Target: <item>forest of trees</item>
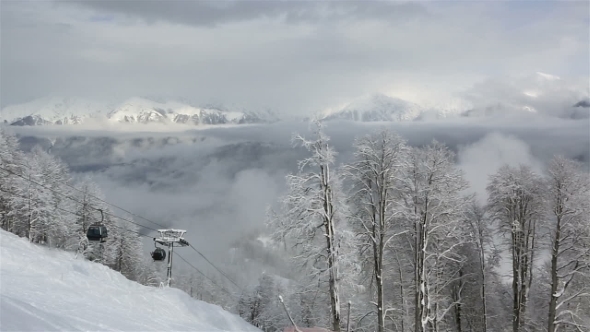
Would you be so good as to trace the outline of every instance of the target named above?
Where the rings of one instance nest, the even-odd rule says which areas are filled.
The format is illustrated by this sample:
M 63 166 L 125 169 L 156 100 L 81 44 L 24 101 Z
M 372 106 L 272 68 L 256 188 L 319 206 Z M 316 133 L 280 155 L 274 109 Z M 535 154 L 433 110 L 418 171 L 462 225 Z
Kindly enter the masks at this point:
M 313 140 L 295 137 L 311 154 L 299 163 L 299 173 L 287 176 L 289 188 L 276 211 L 270 211 L 268 222 L 273 238 L 294 267 L 290 274 L 297 277 L 287 291 L 284 285 L 261 280 L 248 310 L 242 315 L 266 331 L 274 331 L 275 327 L 267 316 L 281 315 L 274 299 L 280 291 L 290 294 L 293 317 L 302 327 L 321 326 L 336 331 L 349 329 L 355 331 L 495 331 L 590 331 L 590 179 L 588 171 L 578 162 L 556 155 L 539 175 L 526 165 L 502 167 L 487 180 L 487 202 L 479 202 L 469 190 L 469 185 L 457 164 L 454 152 L 436 140 L 426 146 L 412 147 L 402 138 L 386 129 L 355 139 L 353 162 L 335 167 L 335 152 L 318 121 Z M 349 300 L 351 304 L 350 327 L 346 325 Z
M 293 140 L 309 152 L 309 157 L 298 162 L 299 172 L 287 176 L 288 190 L 268 213 L 266 234 L 273 242 L 269 246 L 255 245 L 259 233 L 236 241 L 231 262 L 218 264 L 239 286 L 234 288 L 221 278 L 207 277 L 194 271 L 176 273 L 173 285 L 198 299 L 217 304 L 239 315 L 265 332 L 281 331 L 291 324 L 279 300 L 280 294 L 298 327 L 323 327 L 335 331 L 386 331 L 415 332 L 446 331 L 523 332 L 590 331 L 590 174 L 579 162 L 556 155 L 539 175 L 529 166 L 503 166 L 489 177 L 485 202 L 478 200 L 470 191 L 453 151 L 440 142 L 414 148 L 394 132 L 383 129 L 355 139 L 353 162 L 337 165 L 337 154 L 321 124 L 317 121 L 312 140 L 297 135 Z M 117 218 L 104 199 L 99 187 L 88 177 L 74 180 L 65 164 L 38 147 L 27 153 L 19 151 L 17 138 L 0 129 L 0 227 L 38 244 L 75 251 L 83 244 L 88 225 L 101 219 L 101 209 L 110 232 L 106 243 L 83 245 L 80 252 L 88 259 L 103 264 L 144 285 L 157 286 L 165 276 L 164 267 L 153 262 L 144 252 L 138 231 L 129 214 Z
M 117 216 L 106 203 L 102 192 L 89 176 L 74 181 L 66 165 L 57 158 L 35 146 L 28 154 L 20 150 L 17 138 L 0 128 L 0 228 L 29 239 L 33 243 L 75 252 L 92 261 L 103 264 L 121 273 L 129 279 L 148 285 L 158 285 L 160 278 L 154 265 L 145 258 L 138 228 L 133 222 L 132 216 Z M 96 222 L 101 222 L 108 227 L 108 236 L 105 242 L 89 242 L 86 238 L 87 227 Z

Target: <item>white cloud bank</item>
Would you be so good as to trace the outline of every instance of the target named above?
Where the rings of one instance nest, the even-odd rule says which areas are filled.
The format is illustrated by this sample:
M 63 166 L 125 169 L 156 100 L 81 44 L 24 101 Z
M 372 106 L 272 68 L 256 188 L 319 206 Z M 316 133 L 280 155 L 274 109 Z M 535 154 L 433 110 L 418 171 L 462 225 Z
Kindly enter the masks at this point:
M 529 145 L 515 136 L 503 134 L 499 132 L 494 132 L 487 135 L 480 140 L 474 143 L 460 148 L 458 154 L 458 162 L 465 174 L 465 178 L 469 181 L 470 185 L 469 191 L 477 194 L 477 199 L 483 204 L 487 199 L 487 195 L 486 188 L 490 175 L 494 174 L 498 169 L 504 165 L 517 166 L 523 164 L 531 167 L 538 172 L 542 172 L 542 164 L 538 159 L 533 156 Z

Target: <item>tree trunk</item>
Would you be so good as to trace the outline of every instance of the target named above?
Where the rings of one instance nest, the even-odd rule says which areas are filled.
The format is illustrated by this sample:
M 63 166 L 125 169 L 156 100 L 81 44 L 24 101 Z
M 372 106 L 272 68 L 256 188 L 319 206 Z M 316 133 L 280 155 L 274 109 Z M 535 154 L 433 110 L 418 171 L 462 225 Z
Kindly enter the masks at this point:
M 331 303 L 332 329 L 335 332 L 340 332 L 341 321 L 340 312 L 340 306 L 338 280 L 338 260 L 336 248 L 334 241 L 335 232 L 334 231 L 333 209 L 332 202 L 332 193 L 329 183 L 329 167 L 322 165 L 321 167 L 322 183 L 322 187 L 324 195 L 324 208 L 325 214 L 324 223 L 326 235 L 328 258 L 329 282 L 329 291 Z
M 398 266 L 399 288 L 399 294 L 401 302 L 401 308 L 400 319 L 399 317 L 401 324 L 401 332 L 405 332 L 405 323 L 407 312 L 407 308 L 403 280 L 403 270 L 397 253 L 396 251 L 395 256 L 396 262 Z
M 519 269 L 520 261 L 520 254 L 518 238 L 518 233 L 512 232 L 513 242 L 513 278 L 512 282 L 513 300 L 513 332 L 519 332 L 520 322 L 520 273 Z
M 387 192 L 384 186 L 385 179 L 381 176 L 381 191 L 379 199 L 379 221 L 373 220 L 373 236 L 376 242 L 374 242 L 374 256 L 375 262 L 374 266 L 376 279 L 377 295 L 378 332 L 384 332 L 385 328 L 385 315 L 384 300 L 383 277 L 383 257 L 385 241 L 385 231 L 386 227 L 385 223 L 386 213 L 386 198 Z M 376 231 L 375 227 L 379 227 L 378 235 Z
M 555 332 L 555 321 L 557 305 L 557 301 L 558 297 L 556 296 L 558 285 L 558 277 L 557 272 L 558 256 L 560 244 L 561 229 L 561 216 L 557 216 L 557 222 L 555 236 L 553 243 L 552 249 L 551 264 L 551 288 L 549 308 L 548 315 L 548 332 Z
M 461 292 L 464 284 L 462 267 L 459 271 L 459 285 L 454 297 L 455 305 L 455 325 L 456 323 L 457 332 L 462 332 L 462 313 Z
M 480 254 L 479 252 L 480 260 L 481 284 L 482 309 L 483 309 L 483 332 L 487 332 L 487 300 L 486 287 L 485 254 L 483 240 L 483 234 L 480 233 L 479 238 L 479 246 Z
M 421 320 L 423 307 L 422 302 L 423 294 L 420 290 L 420 286 L 422 285 L 421 276 L 421 271 L 422 267 L 420 258 L 421 244 L 420 238 L 421 239 L 420 229 L 421 229 L 419 222 L 415 222 L 415 238 L 414 259 L 415 267 L 414 271 L 415 293 L 414 304 L 415 310 L 414 321 L 415 329 L 414 327 L 415 332 L 423 332 Z

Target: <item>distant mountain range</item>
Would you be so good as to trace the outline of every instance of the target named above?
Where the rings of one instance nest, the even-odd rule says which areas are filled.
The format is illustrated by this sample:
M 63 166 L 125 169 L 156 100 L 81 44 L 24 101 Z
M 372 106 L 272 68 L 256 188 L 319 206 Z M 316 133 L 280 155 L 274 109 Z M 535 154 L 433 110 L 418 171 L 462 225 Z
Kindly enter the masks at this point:
M 357 99 L 336 112 L 325 114 L 323 118 L 326 120 L 346 120 L 366 122 L 385 121 L 391 121 L 395 122 L 404 121 L 410 121 L 418 119 L 425 110 L 422 106 L 397 98 L 390 97 L 383 94 L 375 94 Z
M 181 102 L 169 101 L 164 103 L 142 98 L 131 98 L 120 104 L 103 103 L 77 98 L 61 98 L 56 97 L 38 99 L 27 103 L 8 106 L 3 109 L 0 115 L 0 120 L 11 125 L 65 125 L 86 123 L 90 121 L 117 123 L 144 124 L 148 123 L 204 125 L 233 124 L 260 123 L 267 123 L 277 121 L 277 116 L 269 111 L 254 112 L 250 111 L 231 111 L 207 107 L 197 107 Z
M 558 77 L 541 73 L 537 73 L 521 80 L 508 82 L 487 81 L 468 91 L 462 99 L 456 99 L 450 102 L 429 101 L 425 103 L 416 103 L 379 93 L 363 96 L 331 111 L 318 112 L 320 118 L 327 121 L 336 120 L 367 122 L 387 122 L 416 121 L 437 118 L 460 117 L 481 117 L 519 113 L 532 113 L 563 118 L 589 118 L 590 102 L 587 91 L 562 80 Z M 192 125 L 231 125 L 269 123 L 287 119 L 284 115 L 269 110 L 255 111 L 235 107 L 231 108 L 220 105 L 194 106 L 187 102 L 155 100 L 137 97 L 129 99 L 121 103 L 96 102 L 80 98 L 66 98 L 54 97 L 38 99 L 30 102 L 4 107 L 0 113 L 0 123 L 18 126 L 57 125 L 73 125 L 93 122 L 107 124 L 146 124 L 151 123 Z M 306 119 L 302 116 L 295 119 Z

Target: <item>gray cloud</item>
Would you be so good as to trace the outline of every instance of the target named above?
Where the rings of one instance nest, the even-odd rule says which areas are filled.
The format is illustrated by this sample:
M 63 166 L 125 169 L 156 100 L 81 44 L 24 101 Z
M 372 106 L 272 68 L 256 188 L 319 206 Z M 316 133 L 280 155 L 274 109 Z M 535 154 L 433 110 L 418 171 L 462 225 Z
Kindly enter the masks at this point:
M 212 27 L 219 24 L 260 19 L 280 19 L 287 23 L 315 23 L 328 20 L 351 19 L 376 19 L 390 21 L 406 20 L 416 15 L 423 15 L 427 13 L 422 5 L 412 2 L 402 3 L 387 1 L 307 1 L 291 0 L 267 1 L 255 0 L 219 1 L 147 1 L 139 3 L 132 1 L 91 1 L 81 0 L 73 2 L 78 5 L 95 9 L 107 13 L 123 14 L 142 18 L 151 24 L 162 21 L 200 26 L 208 26 Z M 66 4 L 72 4 L 71 0 Z
M 205 3 L 200 1 L 160 2 L 156 1 L 46 2 L 5 2 L 0 14 L 2 47 L 0 51 L 1 106 L 49 95 L 94 97 L 101 99 L 121 99 L 138 95 L 179 96 L 197 103 L 216 102 L 241 104 L 250 108 L 270 107 L 294 113 L 307 113 L 345 102 L 363 94 L 384 91 L 396 95 L 404 91 L 422 98 L 432 95 L 432 89 L 445 94 L 464 89 L 491 75 L 520 74 L 543 71 L 561 76 L 588 75 L 588 2 L 548 2 L 544 4 L 520 2 L 453 2 L 406 3 L 379 1 L 368 2 L 250 1 Z
M 505 135 L 498 132 L 492 132 L 476 142 L 460 148 L 458 155 L 458 162 L 470 184 L 469 192 L 476 193 L 480 203 L 485 203 L 487 196 L 486 187 L 488 184 L 489 176 L 493 174 L 503 165 L 517 166 L 520 164 L 530 166 L 536 171 L 540 173 L 543 171 L 542 164 L 534 157 L 528 144 L 512 135 Z

